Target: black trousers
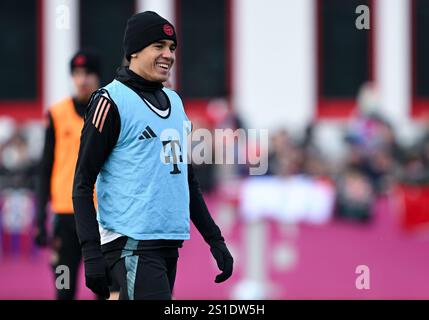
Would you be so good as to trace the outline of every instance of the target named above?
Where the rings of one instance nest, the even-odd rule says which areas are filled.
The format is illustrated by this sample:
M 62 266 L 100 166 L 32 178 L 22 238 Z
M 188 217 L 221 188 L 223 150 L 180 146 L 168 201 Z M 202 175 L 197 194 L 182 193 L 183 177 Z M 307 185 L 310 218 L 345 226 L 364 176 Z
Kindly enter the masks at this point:
M 54 275 L 54 282 L 56 289 L 56 300 L 70 300 L 75 299 L 79 268 L 82 256 L 81 253 L 81 249 L 76 231 L 74 215 L 72 214 L 56 214 L 54 218 L 52 249 L 51 265 Z M 69 277 L 66 276 L 68 272 Z
M 155 250 L 150 250 L 138 255 L 132 255 L 120 258 L 118 262 L 115 263 L 111 269 L 114 278 L 119 283 L 120 289 L 119 300 L 171 300 L 176 274 L 177 263 L 178 257 L 170 255 L 165 252 L 171 252 L 172 249 L 157 249 Z

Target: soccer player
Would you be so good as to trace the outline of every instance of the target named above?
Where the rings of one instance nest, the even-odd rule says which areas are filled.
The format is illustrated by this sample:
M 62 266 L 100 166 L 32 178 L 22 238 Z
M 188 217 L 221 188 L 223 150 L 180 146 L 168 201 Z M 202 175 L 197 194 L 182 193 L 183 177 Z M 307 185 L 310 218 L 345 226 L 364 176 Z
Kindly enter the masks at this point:
M 68 97 L 53 105 L 47 113 L 44 149 L 40 166 L 40 172 L 36 194 L 37 202 L 35 243 L 41 247 L 48 246 L 48 237 L 46 225 L 47 211 L 47 204 L 50 199 L 52 211 L 55 213 L 53 231 L 53 238 L 51 242 L 52 252 L 51 265 L 54 272 L 54 278 L 58 276 L 55 272 L 58 265 L 68 266 L 70 273 L 70 289 L 56 288 L 56 298 L 60 300 L 67 300 L 75 298 L 78 268 L 81 260 L 81 250 L 76 232 L 72 196 L 73 179 L 78 155 L 81 131 L 84 123 L 83 118 L 87 104 L 92 92 L 99 87 L 100 63 L 98 55 L 89 51 L 81 50 L 74 55 L 70 62 L 71 77 L 76 92 L 73 97 Z
M 114 80 L 94 93 L 89 104 L 82 135 L 73 188 L 73 202 L 76 214 L 77 230 L 84 258 L 86 285 L 98 295 L 109 296 L 108 284 L 111 274 L 120 284 L 120 299 L 171 299 L 175 280 L 178 252 L 184 240 L 189 239 L 190 219 L 208 244 L 221 272 L 214 281 L 218 283 L 231 277 L 233 267 L 233 259 L 225 243 L 220 230 L 213 220 L 207 208 L 190 164 L 186 163 L 187 156 L 186 133 L 190 133 L 190 126 L 180 98 L 175 92 L 162 86 L 168 80 L 174 61 L 177 42 L 175 30 L 172 24 L 154 12 L 146 11 L 133 16 L 128 20 L 123 41 L 125 55 L 130 65 L 119 69 Z M 98 202 L 97 219 L 93 201 L 93 188 L 95 181 Z

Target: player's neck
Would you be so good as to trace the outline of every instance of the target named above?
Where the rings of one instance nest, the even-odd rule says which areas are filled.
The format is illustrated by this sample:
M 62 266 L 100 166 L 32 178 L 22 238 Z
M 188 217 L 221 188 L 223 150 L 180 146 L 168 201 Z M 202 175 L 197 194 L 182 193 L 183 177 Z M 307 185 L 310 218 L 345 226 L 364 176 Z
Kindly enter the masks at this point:
M 121 82 L 131 86 L 140 91 L 153 92 L 162 89 L 163 87 L 162 83 L 159 82 L 149 81 L 142 77 L 136 73 L 131 69 L 125 67 L 119 69 L 116 76 L 116 79 Z

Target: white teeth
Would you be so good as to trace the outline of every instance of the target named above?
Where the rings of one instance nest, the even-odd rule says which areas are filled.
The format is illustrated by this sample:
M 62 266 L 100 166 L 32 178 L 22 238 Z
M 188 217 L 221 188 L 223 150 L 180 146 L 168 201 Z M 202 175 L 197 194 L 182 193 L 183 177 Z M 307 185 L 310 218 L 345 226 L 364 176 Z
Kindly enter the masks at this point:
M 168 69 L 169 66 L 167 64 L 163 64 L 159 63 L 158 65 L 163 68 L 166 69 Z

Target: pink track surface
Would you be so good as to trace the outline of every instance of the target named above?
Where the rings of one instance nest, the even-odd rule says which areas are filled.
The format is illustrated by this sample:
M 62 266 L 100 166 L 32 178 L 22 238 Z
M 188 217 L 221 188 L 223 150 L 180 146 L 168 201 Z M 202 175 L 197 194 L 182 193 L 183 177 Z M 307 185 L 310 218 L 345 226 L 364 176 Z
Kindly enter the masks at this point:
M 276 270 L 269 257 L 269 249 L 281 241 L 283 237 L 274 223 L 269 224 L 270 235 L 268 241 L 266 264 L 269 281 L 277 286 L 278 292 L 267 298 L 284 299 L 429 299 L 429 239 L 420 235 L 405 233 L 388 209 L 387 203 L 382 201 L 376 206 L 374 223 L 363 225 L 334 221 L 322 226 L 300 225 L 297 237 L 291 241 L 296 249 L 297 261 L 293 268 L 285 272 Z M 245 258 L 240 255 L 244 252 L 243 231 L 243 222 L 237 222 L 227 240 L 237 252 L 234 275 L 228 282 L 218 285 L 213 282 L 217 270 L 209 250 L 199 234 L 192 228 L 191 241 L 187 241 L 181 251 L 175 289 L 175 299 L 230 299 L 232 290 L 243 277 L 245 266 Z M 29 254 L 12 256 L 6 255 L 0 258 L 0 299 L 54 299 L 52 275 L 49 266 L 49 251 L 41 250 Z M 370 290 L 358 290 L 355 286 L 356 275 L 355 268 L 359 265 L 367 265 L 370 270 Z M 78 299 L 92 299 L 94 295 L 84 286 L 81 272 Z M 215 213 L 216 202 L 209 201 L 209 205 Z

